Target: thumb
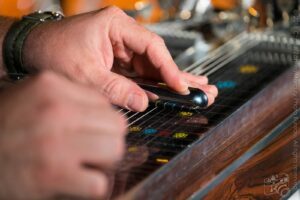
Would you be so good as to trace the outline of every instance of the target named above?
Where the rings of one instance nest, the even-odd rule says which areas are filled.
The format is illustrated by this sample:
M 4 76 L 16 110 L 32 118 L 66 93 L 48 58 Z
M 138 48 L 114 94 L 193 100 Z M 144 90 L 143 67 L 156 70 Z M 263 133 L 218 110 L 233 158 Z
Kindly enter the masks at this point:
M 98 83 L 101 89 L 101 92 L 106 96 L 107 96 L 112 104 L 120 106 L 126 108 L 130 110 L 141 112 L 145 110 L 147 108 L 148 104 L 148 98 L 146 94 L 137 84 L 123 76 L 117 74 L 112 72 L 106 72 L 100 82 Z

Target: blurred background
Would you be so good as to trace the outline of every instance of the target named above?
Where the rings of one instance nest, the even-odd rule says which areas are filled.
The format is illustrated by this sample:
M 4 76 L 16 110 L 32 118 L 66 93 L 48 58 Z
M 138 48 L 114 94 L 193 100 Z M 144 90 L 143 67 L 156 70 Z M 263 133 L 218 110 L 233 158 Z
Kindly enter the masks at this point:
M 59 11 L 63 12 L 66 16 L 70 16 L 99 9 L 111 5 L 118 6 L 131 16 L 151 30 L 157 33 L 163 37 L 172 55 L 180 67 L 183 68 L 190 65 L 235 36 L 244 31 L 257 31 L 280 30 L 289 31 L 290 28 L 297 29 L 300 20 L 294 20 L 293 16 L 298 16 L 300 0 L 0 0 L 0 15 L 5 16 L 20 17 L 36 10 Z

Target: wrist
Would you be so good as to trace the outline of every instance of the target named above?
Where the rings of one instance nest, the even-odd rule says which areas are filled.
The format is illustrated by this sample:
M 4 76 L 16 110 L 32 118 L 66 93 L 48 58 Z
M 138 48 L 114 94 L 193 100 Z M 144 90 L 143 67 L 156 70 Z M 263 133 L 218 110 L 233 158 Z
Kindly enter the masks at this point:
M 45 54 L 49 54 L 47 48 L 49 44 L 50 35 L 51 35 L 47 29 L 48 23 L 52 23 L 51 22 L 47 22 L 42 24 L 41 24 L 33 29 L 28 35 L 24 43 L 22 55 L 24 69 L 25 69 L 31 73 L 40 70 L 42 65 L 43 65 Z
M 47 22 L 57 21 L 63 18 L 62 14 L 50 12 L 43 12 L 39 11 L 26 16 L 25 16 L 19 21 L 14 23 L 8 31 L 5 37 L 3 44 L 3 52 L 4 62 L 6 66 L 7 73 L 10 78 L 14 80 L 18 80 L 30 73 L 29 70 L 27 70 L 24 64 L 24 57 L 26 60 L 26 56 L 24 56 L 24 50 L 27 51 L 32 52 L 35 48 L 29 49 L 24 49 L 25 43 L 31 33 L 38 27 Z M 26 61 L 29 69 L 32 64 Z M 38 58 L 37 55 L 34 55 L 36 60 Z M 37 35 L 36 39 L 40 37 Z M 40 48 L 39 51 L 43 51 Z

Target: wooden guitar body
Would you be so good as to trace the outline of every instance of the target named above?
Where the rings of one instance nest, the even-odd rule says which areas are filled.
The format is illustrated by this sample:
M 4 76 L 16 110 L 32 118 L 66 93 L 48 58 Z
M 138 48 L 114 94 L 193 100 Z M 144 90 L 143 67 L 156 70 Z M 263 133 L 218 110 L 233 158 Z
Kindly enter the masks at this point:
M 242 199 L 248 195 L 253 199 L 277 199 L 288 193 L 299 181 L 298 165 L 292 162 L 293 148 L 285 146 L 300 138 L 298 132 L 293 131 L 294 124 L 298 126 L 299 113 L 295 112 L 299 106 L 298 101 L 300 97 L 300 66 L 296 65 L 295 58 L 300 55 L 293 50 L 299 45 L 299 41 L 284 35 L 268 34 L 248 34 L 244 33 L 213 53 L 209 57 L 198 62 L 186 69 L 193 74 L 207 74 L 211 81 L 218 86 L 220 94 L 214 106 L 205 110 L 174 110 L 167 108 L 160 108 L 150 107 L 147 112 L 138 114 L 123 110 L 129 119 L 128 152 L 127 157 L 115 176 L 112 194 L 111 198 L 148 199 Z M 289 177 L 289 182 L 285 186 L 284 191 L 269 192 L 273 182 L 267 183 L 271 176 L 284 178 Z M 285 161 L 284 152 L 288 155 Z

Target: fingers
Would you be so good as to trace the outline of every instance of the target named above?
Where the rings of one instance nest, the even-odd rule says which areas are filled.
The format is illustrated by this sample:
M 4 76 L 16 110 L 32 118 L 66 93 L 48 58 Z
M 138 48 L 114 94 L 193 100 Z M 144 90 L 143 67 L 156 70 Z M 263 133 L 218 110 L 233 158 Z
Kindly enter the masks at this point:
M 128 67 L 131 63 L 136 72 L 143 77 L 148 78 L 161 79 L 172 89 L 182 94 L 188 94 L 188 87 L 192 85 L 199 88 L 208 84 L 207 78 L 194 76 L 187 73 L 180 72 L 177 66 L 173 60 L 162 38 L 146 29 L 138 24 L 123 12 L 114 7 L 109 10 L 115 16 L 112 20 L 109 29 L 109 37 L 113 46 L 114 56 L 123 66 Z M 203 89 L 207 94 L 209 99 L 209 104 L 213 103 L 218 91 L 212 86 L 210 86 Z M 129 100 L 125 100 L 115 99 L 118 105 L 124 106 L 124 102 Z M 130 110 L 142 110 L 137 106 L 133 106 Z M 120 27 L 120 23 L 127 27 L 126 28 Z M 108 97 L 112 98 L 112 94 L 108 94 Z M 125 108 L 129 106 L 125 104 Z M 135 99 L 141 99 L 140 97 Z
M 130 69 L 131 65 L 131 63 L 133 56 L 133 52 L 131 51 L 122 44 L 120 43 L 116 43 L 118 44 L 114 44 L 113 47 L 114 56 L 117 60 L 120 66 L 121 67 L 126 69 Z
M 216 96 L 217 98 L 218 92 L 217 88 L 213 85 L 201 85 L 196 87 L 197 88 L 198 88 L 205 92 L 208 98 L 208 106 L 212 105 L 214 103 Z
M 68 141 L 70 141 L 71 149 L 75 150 L 74 155 L 79 159 L 81 163 L 88 164 L 99 167 L 110 167 L 116 162 L 120 160 L 124 152 L 125 136 L 127 132 L 126 123 L 125 119 L 119 114 L 110 110 L 100 109 L 94 108 L 94 111 L 91 110 L 88 114 L 79 116 L 76 120 L 83 125 L 76 127 L 76 132 L 69 135 Z
M 89 133 L 88 137 L 85 133 L 78 133 L 76 137 L 73 141 L 73 145 L 76 150 L 76 153 L 80 159 L 82 164 L 86 164 L 101 168 L 111 168 L 116 162 L 121 160 L 124 152 L 124 147 L 125 141 L 124 137 L 113 135 L 109 133 L 100 134 L 94 133 Z
M 48 91 L 41 94 L 37 92 L 37 95 L 41 95 L 41 98 L 49 98 L 53 99 L 53 96 L 58 101 L 59 98 L 65 100 L 65 101 L 76 102 L 80 104 L 93 105 L 98 105 L 109 106 L 109 103 L 96 91 L 83 85 L 79 84 L 75 84 L 61 75 L 54 73 L 50 71 L 45 72 L 41 73 L 30 80 L 30 85 L 28 86 L 38 91 L 43 90 L 47 90 Z M 35 85 L 32 87 L 30 86 Z
M 117 46 L 124 46 L 128 48 L 138 55 L 144 55 L 151 63 L 154 68 L 159 71 L 163 81 L 167 83 L 170 87 L 176 91 L 184 94 L 188 92 L 188 86 L 184 79 L 180 74 L 180 72 L 177 66 L 174 62 L 162 39 L 160 37 L 134 22 L 124 15 L 123 18 L 117 16 L 112 23 L 110 30 L 110 38 L 113 44 L 123 44 Z M 122 28 L 119 24 L 126 24 L 126 28 Z
M 208 93 L 209 93 L 215 97 L 218 95 L 218 91 L 216 86 L 212 85 L 201 85 L 203 86 L 199 86 L 199 88 Z
M 108 186 L 108 180 L 106 176 L 102 173 L 99 171 L 85 169 L 83 166 L 78 166 L 77 168 L 64 170 L 65 173 L 61 174 L 60 180 L 58 181 L 57 182 L 55 187 L 57 187 L 58 193 L 62 193 L 64 195 L 70 195 L 78 197 L 86 198 L 90 199 L 91 198 L 100 198 L 104 196 L 106 194 Z
M 106 193 L 108 185 L 106 176 L 100 171 L 88 168 L 85 164 L 97 167 L 101 169 L 112 165 L 122 157 L 124 150 L 124 138 L 126 130 L 126 124 L 125 119 L 115 112 L 99 93 L 51 73 L 44 73 L 28 80 L 22 86 L 16 85 L 13 98 L 8 98 L 7 103 L 3 102 L 5 107 L 10 108 L 7 113 L 6 128 L 4 134 L 8 135 L 2 143 L 3 149 L 13 151 L 5 151 L 5 156 L 10 158 L 5 171 L 11 172 L 15 171 L 23 173 L 8 173 L 7 180 L 13 180 L 7 182 L 7 188 L 13 186 L 19 188 L 17 196 L 27 199 L 43 199 L 54 196 L 58 193 L 90 199 L 102 197 Z M 15 149 L 21 150 L 23 154 L 15 155 Z M 10 134 L 19 132 L 26 133 L 26 137 L 22 134 Z
M 145 110 L 147 108 L 148 104 L 148 99 L 146 94 L 137 84 L 130 80 L 124 77 L 119 75 L 112 72 L 107 72 L 104 76 L 99 78 L 102 81 L 99 84 L 102 90 L 102 93 L 108 97 L 113 104 L 123 107 L 127 108 L 127 109 L 140 112 Z
M 121 160 L 124 152 L 124 146 L 125 142 L 124 139 L 126 127 L 125 124 L 124 119 L 110 109 L 99 109 L 90 110 L 87 115 L 77 118 L 78 122 L 82 124 L 76 129 L 76 133 L 70 134 L 67 140 L 69 145 L 68 147 L 75 158 L 76 166 L 76 172 L 70 173 L 68 172 L 72 170 L 66 170 L 62 176 L 62 181 L 60 187 L 60 191 L 75 196 L 87 198 L 98 198 L 102 197 L 107 193 L 108 183 L 107 177 L 100 171 L 96 171 L 95 169 L 84 167 L 86 165 L 95 167 L 100 170 L 112 167 L 117 161 Z
M 193 75 L 189 73 L 185 72 L 181 72 L 182 75 L 186 81 L 190 86 L 195 86 L 195 87 L 203 85 L 207 85 L 208 83 L 208 78 L 204 76 L 199 76 Z
M 208 105 L 210 105 L 214 103 L 216 96 L 217 98 L 218 92 L 217 88 L 213 85 L 208 85 L 208 78 L 204 76 L 197 76 L 184 72 L 182 72 L 182 76 L 184 76 L 186 80 L 190 87 L 197 88 L 198 88 L 204 91 L 206 94 L 208 98 Z

